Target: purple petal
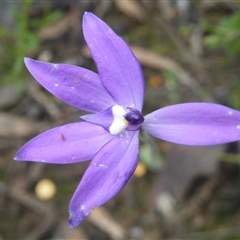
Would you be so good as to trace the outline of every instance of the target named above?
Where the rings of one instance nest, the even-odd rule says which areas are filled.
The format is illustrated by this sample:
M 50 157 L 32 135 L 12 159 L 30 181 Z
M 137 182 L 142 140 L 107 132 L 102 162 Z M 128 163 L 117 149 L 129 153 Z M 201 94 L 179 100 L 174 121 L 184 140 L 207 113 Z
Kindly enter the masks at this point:
M 84 36 L 96 64 L 103 84 L 108 91 L 117 103 L 125 107 L 134 107 L 141 111 L 144 94 L 144 83 L 142 70 L 138 61 L 128 46 L 123 40 L 123 39 L 116 35 L 110 27 L 100 19 L 91 13 L 85 13 L 83 20 L 83 28 Z
M 115 102 L 103 86 L 99 77 L 96 73 L 83 68 L 71 65 L 63 64 L 56 64 L 38 61 L 33 60 L 29 58 L 24 58 L 25 64 L 29 71 L 38 82 L 45 88 L 55 96 L 61 100 L 77 108 L 88 111 L 93 112 L 99 112 L 103 111 L 111 106 L 116 104 Z
M 102 148 L 94 158 L 85 173 L 71 201 L 69 209 L 70 215 L 69 224 L 71 228 L 76 226 L 90 213 L 92 209 L 100 206 L 105 203 L 117 194 L 126 184 L 133 173 L 137 165 L 138 155 L 138 138 L 139 132 L 131 132 L 125 131 L 125 132 L 112 139 Z
M 154 136 L 161 139 L 176 143 L 190 145 L 212 145 L 225 143 L 240 140 L 240 112 L 221 105 L 208 103 L 186 103 L 166 107 L 149 114 L 145 117 L 145 121 L 142 126 L 142 129 Z
M 59 127 L 54 128 L 43 133 L 34 138 L 27 143 L 18 151 L 16 155 L 15 160 L 25 160 L 30 161 L 51 163 L 58 164 L 73 163 L 86 160 L 92 159 L 102 146 L 108 142 L 113 136 L 100 126 L 89 123 L 82 122 L 80 123 L 75 123 L 69 124 Z

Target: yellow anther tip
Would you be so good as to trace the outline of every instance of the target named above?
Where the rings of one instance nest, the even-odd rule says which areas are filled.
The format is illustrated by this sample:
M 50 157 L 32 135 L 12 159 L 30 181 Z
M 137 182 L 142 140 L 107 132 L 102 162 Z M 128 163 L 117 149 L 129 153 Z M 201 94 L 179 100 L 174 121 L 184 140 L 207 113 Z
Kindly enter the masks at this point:
M 126 125 L 129 125 L 129 122 L 124 118 L 123 120 Z

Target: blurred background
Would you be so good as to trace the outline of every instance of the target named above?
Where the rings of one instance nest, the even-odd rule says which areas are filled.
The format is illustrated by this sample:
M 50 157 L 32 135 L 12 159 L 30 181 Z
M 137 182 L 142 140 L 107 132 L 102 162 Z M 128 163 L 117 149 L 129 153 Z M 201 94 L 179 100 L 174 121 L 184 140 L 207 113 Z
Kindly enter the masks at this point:
M 65 104 L 54 97 L 39 85 L 26 70 L 23 63 L 24 56 L 44 61 L 72 64 L 96 70 L 82 35 L 81 21 L 84 11 L 90 11 L 97 15 L 110 25 L 132 48 L 144 69 L 146 89 L 145 97 L 144 114 L 168 105 L 185 102 L 203 101 L 219 103 L 240 110 L 240 1 L 176 0 L 169 1 L 147 0 L 107 0 L 101 1 L 87 0 L 11 1 L 0 1 L 0 170 L 0 240 L 19 239 L 82 239 L 86 240 L 135 239 L 240 239 L 240 200 L 239 143 L 207 147 L 189 147 L 168 143 L 143 134 L 141 138 L 140 164 L 126 187 L 114 198 L 102 207 L 94 210 L 81 225 L 74 229 L 68 229 L 68 204 L 89 162 L 67 165 L 49 165 L 41 163 L 17 162 L 13 160 L 16 151 L 31 138 L 52 127 L 78 121 L 83 112 Z

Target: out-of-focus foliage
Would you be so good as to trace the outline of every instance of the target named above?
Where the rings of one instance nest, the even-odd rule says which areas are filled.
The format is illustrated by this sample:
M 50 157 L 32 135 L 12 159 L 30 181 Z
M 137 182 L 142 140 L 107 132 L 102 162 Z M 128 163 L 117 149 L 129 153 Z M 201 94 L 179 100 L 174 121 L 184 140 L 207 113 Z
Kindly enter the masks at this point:
M 236 8 L 236 11 L 224 15 L 220 14 L 216 16 L 202 19 L 201 24 L 204 34 L 203 42 L 204 40 L 205 53 L 210 56 L 211 60 L 214 65 L 214 75 L 213 82 L 219 81 L 218 86 L 218 90 L 215 87 L 215 92 L 218 95 L 217 98 L 222 97 L 222 95 L 220 92 L 227 94 L 227 96 L 223 102 L 236 109 L 240 109 L 239 92 L 240 92 L 239 75 L 239 63 L 238 56 L 240 52 L 240 10 Z M 211 90 L 212 94 L 214 90 Z M 222 87 L 220 84 L 221 81 Z M 220 89 L 222 91 L 218 91 Z
M 160 151 L 158 146 L 152 139 L 148 134 L 144 133 L 142 139 L 143 143 L 141 146 L 139 154 L 140 155 L 139 158 L 142 163 L 149 169 L 153 171 L 157 171 L 161 169 L 163 165 L 164 162 L 164 158 Z
M 232 104 L 230 105 L 236 109 L 240 109 L 239 93 L 240 91 L 240 79 L 238 79 L 235 83 L 234 87 L 231 94 L 229 96 L 229 102 Z
M 20 10 L 13 10 L 13 13 L 15 25 L 11 28 L 8 26 L 1 26 L 0 31 L 0 53 L 2 57 L 0 61 L 2 68 L 0 71 L 1 76 L 2 76 L 0 84 L 7 82 L 9 82 L 9 79 L 17 85 L 20 90 L 22 88 L 22 84 L 19 80 L 19 75 L 23 70 L 23 59 L 26 55 L 34 52 L 38 50 L 40 45 L 39 37 L 38 36 L 38 32 L 45 27 L 48 23 L 54 22 L 60 18 L 61 14 L 59 11 L 55 11 L 47 13 L 45 17 L 32 19 L 29 18 L 29 12 L 31 1 L 20 1 Z
M 166 79 L 167 83 L 166 81 L 167 88 L 171 90 L 170 95 L 169 93 L 169 98 L 173 104 L 174 103 L 175 103 L 179 101 L 179 96 L 178 92 L 179 82 L 177 77 L 174 72 L 168 70 L 164 70 L 166 71 L 163 71 L 164 79 Z
M 211 24 L 211 23 L 207 21 L 203 21 L 202 24 L 203 28 L 208 34 L 205 38 L 205 43 L 207 47 L 214 49 L 221 47 L 229 53 L 232 54 L 238 53 L 240 50 L 240 12 L 237 12 L 232 15 L 227 17 L 225 16 L 220 19 L 218 24 Z

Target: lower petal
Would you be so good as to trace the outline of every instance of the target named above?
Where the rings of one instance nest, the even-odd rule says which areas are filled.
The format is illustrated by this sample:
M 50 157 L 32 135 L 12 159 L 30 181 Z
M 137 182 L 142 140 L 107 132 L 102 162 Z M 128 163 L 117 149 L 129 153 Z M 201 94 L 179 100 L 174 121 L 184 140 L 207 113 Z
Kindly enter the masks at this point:
M 76 226 L 81 223 L 84 218 L 90 213 L 92 209 L 100 206 L 105 203 L 117 194 L 126 184 L 136 168 L 138 159 L 138 149 L 139 147 L 138 132 L 130 132 L 126 131 L 120 134 L 108 142 L 96 155 L 89 166 L 71 200 L 69 209 L 70 215 L 69 224 L 71 228 Z
M 113 136 L 100 126 L 89 123 L 81 122 L 79 123 L 75 123 L 69 124 L 54 128 L 43 133 L 34 138 L 27 143 L 18 151 L 14 160 L 27 161 L 42 162 L 58 164 L 73 163 L 82 161 L 92 159 L 102 146 L 108 142 Z
M 155 111 L 147 115 L 143 124 L 142 125 L 142 129 L 154 136 L 161 139 L 180 144 L 193 145 L 213 145 L 236 141 L 240 139 L 240 112 L 221 105 L 209 103 L 186 103 L 166 107 Z

